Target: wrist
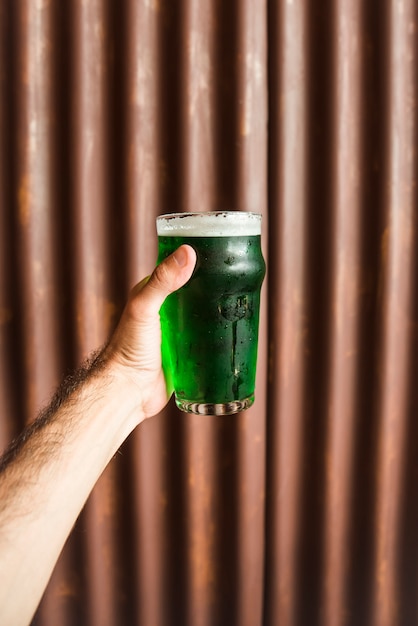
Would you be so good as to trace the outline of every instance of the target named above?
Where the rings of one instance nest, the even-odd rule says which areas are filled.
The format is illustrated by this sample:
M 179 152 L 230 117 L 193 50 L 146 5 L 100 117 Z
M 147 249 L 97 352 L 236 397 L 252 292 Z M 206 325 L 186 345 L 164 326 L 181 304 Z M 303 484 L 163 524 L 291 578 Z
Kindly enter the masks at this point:
M 167 403 L 170 395 L 168 392 L 161 364 L 160 354 L 156 357 L 153 349 L 150 353 L 146 351 L 142 352 L 130 351 L 111 344 L 105 350 L 103 356 L 108 374 L 122 385 L 128 389 L 134 404 L 135 415 L 134 420 L 136 426 L 145 419 L 155 415 L 161 411 Z
M 97 374 L 99 384 L 103 385 L 105 403 L 112 411 L 112 418 L 120 428 L 125 439 L 146 417 L 143 407 L 142 393 L 137 381 L 135 374 L 129 366 L 120 363 L 117 359 L 106 355 L 103 367 Z

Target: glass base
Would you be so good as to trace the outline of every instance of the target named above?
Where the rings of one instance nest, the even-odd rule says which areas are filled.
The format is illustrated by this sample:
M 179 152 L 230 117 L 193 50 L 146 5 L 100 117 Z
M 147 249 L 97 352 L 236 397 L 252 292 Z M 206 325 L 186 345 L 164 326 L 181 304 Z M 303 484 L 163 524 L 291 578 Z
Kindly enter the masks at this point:
M 195 402 L 175 397 L 176 404 L 179 409 L 185 412 L 201 415 L 212 415 L 216 416 L 225 415 L 229 415 L 237 413 L 247 409 L 254 403 L 254 393 L 248 397 L 242 400 L 238 400 L 226 403 L 203 403 Z

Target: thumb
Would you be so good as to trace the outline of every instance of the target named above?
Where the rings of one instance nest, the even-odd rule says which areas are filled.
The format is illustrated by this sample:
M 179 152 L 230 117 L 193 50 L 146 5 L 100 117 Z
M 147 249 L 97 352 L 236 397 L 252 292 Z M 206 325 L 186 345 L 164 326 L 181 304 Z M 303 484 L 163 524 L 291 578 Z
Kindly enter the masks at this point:
M 157 266 L 149 279 L 146 283 L 142 282 L 138 286 L 141 295 L 142 311 L 151 315 L 158 312 L 167 296 L 181 287 L 191 278 L 196 262 L 196 252 L 190 245 L 182 245 L 173 253 L 165 259 Z

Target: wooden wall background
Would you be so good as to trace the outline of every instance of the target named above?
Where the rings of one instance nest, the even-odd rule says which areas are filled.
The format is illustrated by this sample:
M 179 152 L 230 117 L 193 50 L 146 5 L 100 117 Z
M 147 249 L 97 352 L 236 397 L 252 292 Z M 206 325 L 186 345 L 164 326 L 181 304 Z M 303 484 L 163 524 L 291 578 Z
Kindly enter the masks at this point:
M 140 427 L 118 453 L 96 487 L 65 548 L 34 622 L 38 626 L 257 626 L 389 626 L 418 624 L 418 308 L 417 167 L 418 5 L 411 0 L 0 0 L 0 441 L 2 448 L 36 414 L 63 375 L 105 340 L 116 321 L 130 286 L 152 270 L 156 257 L 155 216 L 170 211 L 250 210 L 264 213 L 264 249 L 269 271 L 264 287 L 256 405 L 247 412 L 227 419 L 182 415 L 172 406 Z

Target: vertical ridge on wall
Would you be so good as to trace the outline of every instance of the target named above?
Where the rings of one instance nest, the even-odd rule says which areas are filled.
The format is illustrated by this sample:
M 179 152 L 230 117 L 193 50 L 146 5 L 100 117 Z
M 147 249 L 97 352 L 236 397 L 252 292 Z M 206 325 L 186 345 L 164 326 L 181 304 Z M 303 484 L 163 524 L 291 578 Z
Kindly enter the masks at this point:
M 332 75 L 334 62 L 333 55 L 333 1 L 329 0 L 320 4 L 315 3 L 307 7 L 306 54 L 306 140 L 305 255 L 305 290 L 302 296 L 305 307 L 304 361 L 302 394 L 303 402 L 303 416 L 301 437 L 300 464 L 301 477 L 299 490 L 300 506 L 297 545 L 297 565 L 295 623 L 320 623 L 322 617 L 321 590 L 325 564 L 323 528 L 324 519 L 326 460 L 325 444 L 326 414 L 328 403 L 328 368 L 331 279 L 332 266 L 330 260 L 332 244 L 333 210 L 330 180 L 333 164 L 332 141 L 333 136 L 332 117 Z M 290 212 L 293 207 L 287 206 L 283 209 Z
M 216 172 L 214 108 L 213 74 L 214 70 L 213 58 L 214 52 L 214 3 L 206 0 L 199 3 L 181 2 L 181 14 L 180 35 L 181 47 L 179 60 L 181 69 L 181 124 L 182 138 L 181 144 L 182 166 L 182 210 L 187 212 L 216 210 L 216 196 L 213 192 L 216 187 Z
M 333 154 L 329 184 L 333 207 L 331 248 L 330 252 L 329 347 L 327 370 L 328 391 L 327 422 L 324 430 L 326 466 L 325 470 L 324 555 L 323 604 L 324 624 L 336 626 L 346 623 L 349 605 L 348 590 L 353 472 L 355 437 L 358 426 L 356 405 L 359 366 L 362 355 L 358 348 L 360 321 L 362 312 L 361 237 L 362 214 L 366 208 L 362 201 L 362 142 L 367 130 L 364 125 L 362 115 L 364 36 L 362 3 L 342 0 L 334 2 L 333 11 L 332 124 L 331 150 Z
M 267 59 L 267 26 L 266 21 L 267 1 L 263 0 L 255 4 L 250 0 L 237 1 L 237 42 L 235 68 L 237 85 L 236 102 L 236 155 L 236 208 L 240 210 L 263 212 L 267 197 L 267 152 L 266 148 L 267 136 L 267 91 L 266 87 L 267 73 L 266 65 Z
M 54 260 L 57 251 L 54 245 L 54 231 L 57 227 L 56 216 L 52 208 L 57 199 L 55 183 L 55 157 L 53 105 L 53 65 L 52 46 L 47 44 L 53 39 L 53 8 L 43 11 L 38 2 L 20 2 L 12 11 L 15 40 L 15 76 L 14 91 L 16 95 L 14 168 L 15 180 L 14 196 L 16 238 L 22 338 L 26 393 L 25 402 L 26 420 L 32 420 L 39 406 L 45 402 L 58 381 L 57 374 L 59 367 L 57 315 L 57 283 L 59 276 Z
M 122 48 L 117 71 L 123 76 L 123 83 L 121 116 L 123 160 L 123 183 L 120 196 L 116 199 L 118 212 L 124 216 L 124 225 L 125 255 L 128 275 L 127 288 L 131 287 L 146 275 L 151 272 L 156 258 L 156 242 L 150 235 L 154 228 L 155 216 L 159 213 L 168 212 L 172 209 L 162 201 L 163 189 L 166 184 L 167 168 L 160 145 L 164 131 L 162 125 L 164 118 L 161 88 L 159 76 L 164 63 L 162 50 L 164 35 L 161 31 L 160 13 L 156 3 L 152 2 L 141 5 L 135 2 L 128 2 L 125 7 L 123 19 L 124 42 L 120 44 Z
M 416 208 L 414 204 L 416 197 L 417 158 L 416 153 L 417 123 L 417 68 L 416 25 L 418 14 L 416 3 L 411 1 L 400 4 L 389 0 L 386 4 L 385 22 L 387 43 L 386 52 L 387 81 L 386 88 L 387 107 L 385 125 L 387 150 L 384 165 L 384 229 L 381 245 L 381 356 L 377 394 L 378 428 L 376 470 L 376 502 L 375 519 L 376 537 L 374 567 L 374 600 L 373 623 L 382 626 L 400 622 L 403 608 L 402 591 L 399 582 L 399 549 L 403 492 L 404 468 L 408 418 L 409 369 L 411 362 L 411 350 L 417 348 L 412 339 L 411 315 L 416 278 L 414 274 L 414 251 L 417 241 Z
M 185 535 L 185 572 L 184 623 L 191 625 L 195 623 L 208 624 L 218 621 L 220 606 L 224 606 L 222 597 L 220 597 L 219 579 L 223 573 L 216 569 L 218 562 L 216 551 L 222 530 L 214 521 L 220 503 L 219 496 L 222 491 L 216 471 L 220 460 L 216 453 L 220 443 L 215 425 L 210 420 L 201 426 L 195 418 L 184 424 L 185 443 L 184 448 L 185 457 L 183 479 L 183 487 L 185 494 L 184 509 L 186 522 Z M 229 608 L 233 615 L 234 600 Z M 231 502 L 231 508 L 235 509 L 235 503 Z M 226 430 L 222 428 L 222 433 L 226 434 Z
M 0 100 L 0 159 L 1 163 L 0 172 L 0 412 L 3 417 L 0 421 L 0 450 L 4 448 L 22 424 L 22 410 L 19 402 L 10 391 L 14 379 L 19 376 L 18 360 L 16 356 L 18 351 L 16 339 L 16 314 L 15 291 L 13 287 L 15 271 L 15 261 L 11 233 L 13 220 L 11 208 L 13 192 L 13 136 L 11 130 L 13 123 L 13 108 L 12 95 L 10 87 L 13 73 L 10 62 L 11 52 L 13 45 L 11 9 L 10 5 L 3 3 L 0 7 L 0 92 L 2 96 Z
M 95 0 L 89 3 L 77 2 L 73 3 L 70 17 L 73 37 L 71 79 L 72 117 L 70 121 L 73 134 L 71 145 L 72 162 L 71 169 L 74 200 L 73 237 L 75 285 L 77 352 L 84 359 L 105 340 L 109 325 L 109 320 L 113 305 L 110 300 L 109 281 L 110 260 L 107 255 L 110 225 L 111 197 L 110 191 L 111 139 L 109 86 L 111 75 L 109 42 L 111 38 L 108 8 L 104 0 Z M 103 311 L 109 315 L 108 319 L 103 318 Z
M 301 446 L 303 423 L 303 397 L 306 325 L 306 311 L 305 292 L 306 287 L 307 187 L 307 106 L 306 79 L 307 73 L 306 12 L 302 4 L 270 2 L 269 7 L 269 248 L 269 366 L 268 389 L 266 536 L 265 597 L 265 620 L 267 624 L 294 624 L 297 599 L 297 539 L 300 523 Z

